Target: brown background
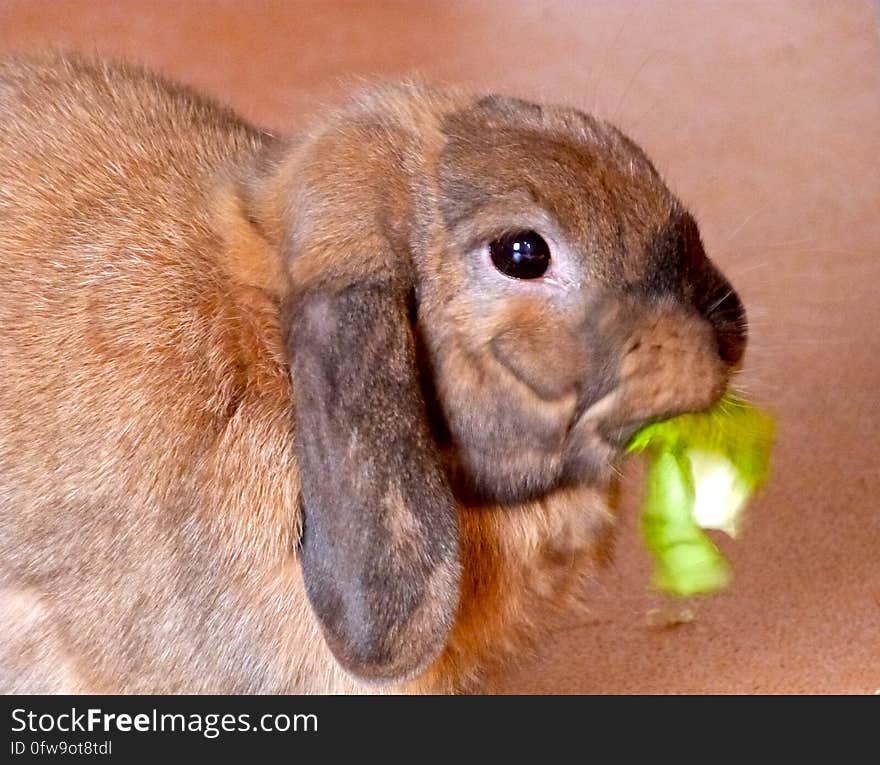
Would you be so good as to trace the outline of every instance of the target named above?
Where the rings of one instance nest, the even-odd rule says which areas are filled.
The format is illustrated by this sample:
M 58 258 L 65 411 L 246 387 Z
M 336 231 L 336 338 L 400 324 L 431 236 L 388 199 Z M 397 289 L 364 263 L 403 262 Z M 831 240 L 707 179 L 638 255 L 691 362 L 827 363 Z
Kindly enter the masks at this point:
M 721 543 L 732 559 L 738 579 L 727 593 L 691 606 L 693 620 L 675 627 L 657 625 L 681 611 L 647 591 L 648 562 L 636 539 L 637 467 L 631 467 L 617 558 L 591 586 L 594 611 L 554 635 L 541 654 L 498 689 L 513 692 L 873 692 L 880 690 L 880 444 L 878 328 L 880 321 L 880 66 L 876 8 L 870 2 L 505 2 L 133 2 L 0 0 L 0 50 L 33 49 L 50 44 L 96 51 L 139 60 L 213 93 L 253 119 L 277 127 L 290 127 L 362 77 L 394 77 L 419 71 L 432 79 L 578 105 L 615 120 L 643 145 L 698 218 L 708 250 L 739 288 L 750 311 L 753 335 L 742 384 L 751 395 L 774 406 L 781 422 L 773 482 L 750 511 L 750 525 L 738 543 Z

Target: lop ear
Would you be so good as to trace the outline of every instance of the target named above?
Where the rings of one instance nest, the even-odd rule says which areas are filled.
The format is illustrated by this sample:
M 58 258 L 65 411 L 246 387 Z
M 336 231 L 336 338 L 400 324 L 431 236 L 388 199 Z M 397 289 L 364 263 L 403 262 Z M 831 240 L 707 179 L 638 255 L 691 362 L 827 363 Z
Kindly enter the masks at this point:
M 458 604 L 460 575 L 458 525 L 453 497 L 436 455 L 418 379 L 406 287 L 392 280 L 372 278 L 337 289 L 325 288 L 293 298 L 286 309 L 287 345 L 296 413 L 294 442 L 300 470 L 304 520 L 301 560 L 306 589 L 332 652 L 345 669 L 362 678 L 377 681 L 401 680 L 416 673 L 435 659 L 447 640 Z
M 428 94 L 414 86 L 366 93 L 295 140 L 271 140 L 237 175 L 236 197 L 241 221 L 276 254 L 280 300 L 295 412 L 294 445 L 300 475 L 303 521 L 301 564 L 306 590 L 330 649 L 343 667 L 360 678 L 381 682 L 404 680 L 427 666 L 445 646 L 458 607 L 460 572 L 458 518 L 455 503 L 435 448 L 418 374 L 409 302 L 416 271 L 412 256 L 414 190 L 423 174 L 425 143 L 420 128 L 433 108 Z M 276 270 L 266 269 L 270 286 Z

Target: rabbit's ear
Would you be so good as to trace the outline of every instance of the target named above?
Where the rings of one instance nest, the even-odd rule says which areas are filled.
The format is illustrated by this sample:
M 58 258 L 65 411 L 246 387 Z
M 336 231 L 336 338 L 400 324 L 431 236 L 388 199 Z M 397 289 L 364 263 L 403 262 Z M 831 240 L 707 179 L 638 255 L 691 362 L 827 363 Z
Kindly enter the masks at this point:
M 295 139 L 268 140 L 253 162 L 236 173 L 238 217 L 277 254 L 283 278 L 281 322 L 286 344 L 295 415 L 293 438 L 301 485 L 303 527 L 300 558 L 305 587 L 330 649 L 343 668 L 362 679 L 388 682 L 406 679 L 429 665 L 445 646 L 458 608 L 460 568 L 458 511 L 435 445 L 419 378 L 412 314 L 416 272 L 412 256 L 414 210 L 413 191 L 424 163 L 423 124 L 432 108 L 415 86 L 366 94 Z M 276 270 L 265 269 L 271 286 Z M 246 261 L 258 260 L 250 247 Z
M 302 567 L 307 592 L 331 649 L 342 666 L 360 678 L 378 681 L 400 680 L 417 673 L 437 656 L 447 640 L 458 604 L 460 575 L 458 523 L 454 500 L 437 457 L 418 380 L 415 347 L 410 323 L 409 286 L 394 279 L 373 276 L 337 288 L 324 286 L 291 299 L 284 313 L 296 415 L 294 442 L 300 470 L 303 508 Z

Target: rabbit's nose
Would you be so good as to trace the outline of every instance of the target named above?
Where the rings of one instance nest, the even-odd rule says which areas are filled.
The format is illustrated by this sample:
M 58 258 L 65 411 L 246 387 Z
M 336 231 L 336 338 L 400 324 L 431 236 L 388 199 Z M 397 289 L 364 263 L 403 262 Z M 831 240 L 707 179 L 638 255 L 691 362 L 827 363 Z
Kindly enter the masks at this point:
M 681 233 L 678 239 L 680 271 L 685 295 L 689 297 L 701 315 L 707 319 L 714 329 L 720 357 L 727 365 L 734 366 L 740 363 L 744 354 L 747 337 L 747 321 L 745 309 L 738 295 L 730 283 L 705 253 L 696 224 L 691 216 L 686 215 L 681 222 Z
M 740 363 L 744 354 L 747 340 L 747 321 L 745 309 L 738 295 L 733 289 L 729 288 L 724 294 L 713 303 L 707 317 L 714 327 L 720 356 L 728 364 L 735 366 Z
M 730 283 L 711 262 L 706 258 L 697 280 L 692 286 L 694 303 L 700 313 L 711 325 L 714 331 L 719 355 L 724 362 L 732 367 L 740 363 L 744 355 L 747 338 L 747 318 L 744 306 L 738 295 Z

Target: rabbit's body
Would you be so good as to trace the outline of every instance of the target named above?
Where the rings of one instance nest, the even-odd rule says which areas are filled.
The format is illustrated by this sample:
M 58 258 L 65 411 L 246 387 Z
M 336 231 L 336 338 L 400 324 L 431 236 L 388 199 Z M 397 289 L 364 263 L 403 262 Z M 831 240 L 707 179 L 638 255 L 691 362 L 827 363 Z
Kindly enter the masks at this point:
M 217 256 L 222 245 L 212 226 L 209 191 L 213 173 L 231 158 L 256 149 L 260 135 L 217 108 L 139 75 L 72 64 L 41 67 L 10 65 L 0 70 L 0 276 L 7 288 L 0 303 L 0 466 L 4 603 L 32 597 L 47 617 L 26 639 L 36 645 L 44 628 L 64 660 L 57 666 L 83 690 L 285 690 L 314 679 L 317 688 L 342 684 L 315 630 L 291 558 L 298 530 L 297 477 L 290 442 L 290 394 L 277 323 L 268 305 L 228 278 Z M 2 686 L 26 688 L 28 653 L 5 647 Z
M 410 517 L 408 508 L 446 502 L 449 490 L 431 455 L 441 454 L 451 476 L 471 464 L 456 458 L 456 432 L 435 449 L 394 410 L 374 423 L 346 398 L 325 407 L 315 407 L 312 380 L 326 353 L 309 354 L 310 342 L 337 327 L 320 300 L 297 319 L 295 299 L 311 281 L 352 283 L 343 245 L 311 258 L 285 255 L 313 219 L 287 227 L 286 218 L 315 204 L 319 159 L 304 160 L 301 146 L 317 141 L 312 157 L 322 157 L 320 130 L 298 144 L 262 133 L 215 104 L 136 70 L 66 59 L 0 64 L 0 617 L 0 688 L 5 691 L 136 692 L 351 692 L 378 687 L 355 677 L 381 679 L 397 690 L 454 691 L 472 688 L 548 626 L 548 613 L 570 608 L 608 535 L 607 479 L 597 475 L 581 482 L 558 479 L 530 494 L 458 491 L 455 516 Z M 358 570 L 378 580 L 376 600 L 393 616 L 353 638 L 340 612 L 343 595 L 321 589 L 338 576 L 344 586 L 366 579 L 346 569 L 374 548 L 325 546 L 326 529 L 339 529 L 337 515 L 324 515 L 356 469 L 316 470 L 336 443 L 329 434 L 316 446 L 310 440 L 338 410 L 351 463 L 358 464 L 357 440 L 399 425 L 414 445 L 380 455 L 388 475 L 375 463 L 356 490 L 368 499 L 377 484 L 392 560 Z M 405 89 L 382 96 L 385 106 L 365 102 L 334 128 L 342 137 L 337 163 L 380 171 L 387 156 L 367 142 L 352 149 L 343 138 L 371 108 L 390 114 L 370 136 L 419 130 L 419 142 L 404 142 L 396 159 L 407 168 L 443 142 L 438 115 L 461 108 L 461 98 Z M 369 309 L 362 345 L 379 349 L 364 363 L 378 378 L 413 356 L 380 326 L 371 331 Z M 656 410 L 703 406 L 723 388 L 720 367 L 707 366 L 712 383 Z M 350 205 L 359 172 L 356 168 L 320 205 Z M 408 559 L 428 528 L 458 535 Z M 379 572 L 392 563 L 418 591 L 398 593 Z M 424 488 L 410 488 L 412 454 L 425 447 Z M 309 241 L 334 241 L 338 225 L 330 219 Z M 425 288 L 419 315 L 431 316 L 431 291 Z M 329 567 L 312 550 L 344 555 Z M 381 193 L 407 195 L 391 178 Z M 364 518 L 364 538 L 373 541 L 371 518 Z M 304 469 L 319 483 L 301 487 Z M 433 348 L 442 340 L 428 336 L 419 347 Z M 392 393 L 386 408 L 395 409 L 402 394 Z M 301 492 L 307 499 L 304 543 Z M 382 261 L 371 278 L 385 278 Z M 445 359 L 432 366 L 440 380 Z

